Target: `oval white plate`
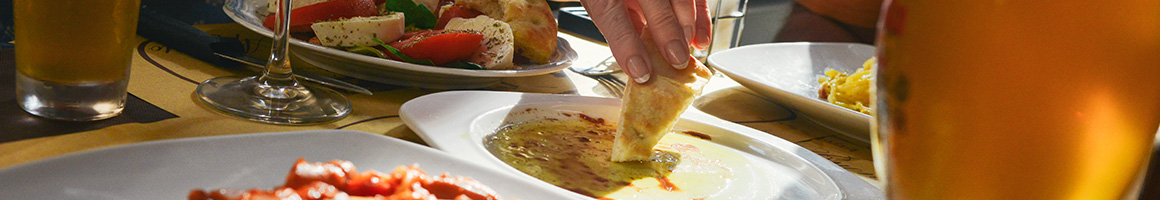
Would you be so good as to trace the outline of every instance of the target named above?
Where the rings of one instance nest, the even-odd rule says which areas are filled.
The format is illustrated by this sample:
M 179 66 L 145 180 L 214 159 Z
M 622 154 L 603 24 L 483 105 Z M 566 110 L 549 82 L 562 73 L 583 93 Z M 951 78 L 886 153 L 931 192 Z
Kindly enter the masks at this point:
M 5 183 L 0 192 L 8 199 L 185 199 L 192 189 L 238 188 L 270 188 L 284 183 L 285 177 L 295 160 L 300 157 L 312 162 L 322 162 L 338 159 L 352 161 L 359 171 L 373 170 L 389 172 L 397 166 L 418 163 L 423 170 L 434 175 L 446 172 L 452 175 L 471 177 L 492 188 L 505 198 L 532 199 L 568 199 L 572 197 L 514 176 L 456 158 L 431 148 L 394 138 L 356 131 L 322 130 L 193 138 L 151 142 L 107 148 L 83 152 L 0 170 L 0 179 Z
M 576 53 L 564 39 L 557 38 L 557 51 L 547 64 L 537 65 L 522 65 L 518 70 L 472 70 L 421 65 L 361 55 L 308 43 L 297 39 L 291 39 L 291 52 L 309 64 L 340 74 L 366 80 L 388 84 L 406 86 L 437 89 L 466 89 L 487 87 L 499 83 L 503 77 L 518 77 L 540 75 L 555 72 L 568 67 L 577 57 Z M 228 0 L 223 7 L 226 14 L 237 23 L 249 29 L 267 37 L 272 37 L 273 33 L 262 25 L 265 19 L 268 0 Z
M 416 98 L 403 104 L 399 112 L 405 123 L 430 145 L 459 157 L 531 180 L 538 180 L 505 164 L 487 151 L 483 143 L 485 137 L 504 125 L 559 115 L 563 113 L 582 113 L 591 117 L 614 121 L 619 118 L 620 100 L 615 99 L 566 95 L 476 91 L 451 91 L 432 94 Z M 784 177 L 794 177 L 798 179 L 786 181 L 768 181 L 772 183 L 789 183 L 782 185 L 757 185 L 773 190 L 781 189 L 784 196 L 771 196 L 767 199 L 796 199 L 794 195 L 804 195 L 812 199 L 880 199 L 882 195 L 880 191 L 854 175 L 808 150 L 789 142 L 760 131 L 712 117 L 694 109 L 689 109 L 677 124 L 678 129 L 697 131 L 711 136 L 713 142 L 764 159 L 772 164 L 785 167 Z M 733 197 L 726 194 L 716 198 L 750 199 L 742 196 Z M 552 186 L 545 182 L 537 181 L 542 185 Z M 555 188 L 563 193 L 568 190 Z M 538 112 L 526 112 L 530 109 Z
M 794 43 L 776 43 L 752 45 L 725 50 L 709 56 L 708 61 L 710 65 L 744 86 L 762 95 L 804 114 L 807 117 L 827 127 L 850 137 L 869 143 L 869 129 L 871 116 L 835 105 L 818 98 L 817 90 L 821 88 L 817 80 L 822 77 L 827 69 L 833 69 L 847 73 L 852 73 L 862 66 L 864 62 L 875 55 L 875 47 L 869 45 L 852 43 L 818 43 L 796 42 Z

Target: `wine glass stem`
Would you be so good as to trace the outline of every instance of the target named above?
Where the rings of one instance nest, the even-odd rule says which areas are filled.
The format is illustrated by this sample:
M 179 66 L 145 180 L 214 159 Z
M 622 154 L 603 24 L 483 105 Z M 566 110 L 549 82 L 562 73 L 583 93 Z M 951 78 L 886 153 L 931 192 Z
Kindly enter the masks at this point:
M 292 93 L 296 90 L 289 89 L 295 87 L 299 84 L 292 76 L 292 69 L 288 61 L 289 27 L 289 21 L 291 13 L 291 0 L 278 0 L 279 11 L 275 13 L 277 20 L 277 27 L 274 31 L 273 43 L 271 47 L 271 53 L 262 75 L 259 77 L 258 82 L 265 83 L 269 88 L 258 88 L 257 94 L 271 98 L 291 98 L 298 95 L 286 93 L 288 92 Z

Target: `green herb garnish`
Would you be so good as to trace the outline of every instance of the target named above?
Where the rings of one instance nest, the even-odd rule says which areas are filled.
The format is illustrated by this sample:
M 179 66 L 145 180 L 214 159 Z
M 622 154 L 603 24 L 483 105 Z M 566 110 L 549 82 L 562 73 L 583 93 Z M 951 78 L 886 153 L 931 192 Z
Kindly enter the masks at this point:
M 410 0 L 386 0 L 382 7 L 388 11 L 401 12 L 405 15 L 405 25 L 423 29 L 433 29 L 437 21 L 437 18 L 431 10 L 422 4 L 418 4 Z

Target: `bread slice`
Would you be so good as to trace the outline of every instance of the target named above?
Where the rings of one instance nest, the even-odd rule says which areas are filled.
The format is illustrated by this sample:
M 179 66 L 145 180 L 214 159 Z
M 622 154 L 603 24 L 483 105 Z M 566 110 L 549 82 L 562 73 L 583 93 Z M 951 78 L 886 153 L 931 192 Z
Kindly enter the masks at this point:
M 621 111 L 621 116 L 615 136 L 612 152 L 611 160 L 615 162 L 634 161 L 644 161 L 650 158 L 654 147 L 663 136 L 669 132 L 679 119 L 680 115 L 692 104 L 694 99 L 699 96 L 703 87 L 709 80 L 711 73 L 708 68 L 689 55 L 689 63 L 686 68 L 678 70 L 669 65 L 654 44 L 650 34 L 646 28 L 641 37 L 645 44 L 652 70 L 650 81 L 643 84 L 638 84 L 634 81 L 629 81 L 625 91 Z

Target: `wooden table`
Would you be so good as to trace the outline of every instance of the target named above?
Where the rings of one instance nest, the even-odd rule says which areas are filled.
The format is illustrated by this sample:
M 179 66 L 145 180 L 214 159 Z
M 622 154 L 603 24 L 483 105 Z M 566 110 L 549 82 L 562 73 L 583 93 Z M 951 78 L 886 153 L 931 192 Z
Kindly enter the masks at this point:
M 252 73 L 215 67 L 139 37 L 139 44 L 134 54 L 129 90 L 132 97 L 124 114 L 109 120 L 93 122 L 59 122 L 34 117 L 20 110 L 10 95 L 0 99 L 0 124 L 12 130 L 0 137 L 0 168 L 17 165 L 80 151 L 125 144 L 180 138 L 299 130 L 338 129 L 356 130 L 396 137 L 424 144 L 398 117 L 398 107 L 411 98 L 440 91 L 387 85 L 364 81 L 327 72 L 304 64 L 296 59 L 292 59 L 295 67 L 345 80 L 371 89 L 375 95 L 347 94 L 354 105 L 354 110 L 350 116 L 336 122 L 307 126 L 288 126 L 264 124 L 226 116 L 207 107 L 194 97 L 192 93 L 198 82 L 214 77 Z M 807 148 L 869 180 L 874 178 L 869 146 L 830 131 L 773 102 L 768 101 L 719 73 L 713 77 L 702 96 L 696 101 L 694 108 L 727 120 L 767 132 Z M 566 94 L 592 96 L 610 96 L 609 92 L 592 79 L 563 69 L 563 71 L 537 76 L 504 79 L 502 83 L 484 88 L 486 90 Z M 236 24 L 199 25 L 199 27 L 213 34 L 241 38 L 250 44 L 251 54 L 259 57 L 267 55 L 269 39 L 257 35 Z M 575 65 L 598 65 L 611 55 L 605 45 L 562 33 L 558 35 L 569 41 L 580 56 Z M 0 91 L 13 91 L 13 51 L 0 51 L 0 76 L 10 81 L 1 80 Z

